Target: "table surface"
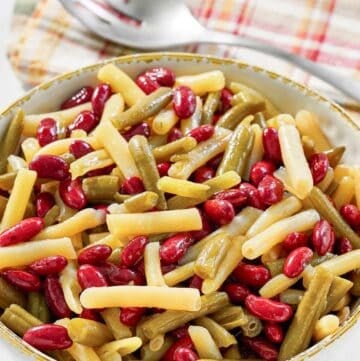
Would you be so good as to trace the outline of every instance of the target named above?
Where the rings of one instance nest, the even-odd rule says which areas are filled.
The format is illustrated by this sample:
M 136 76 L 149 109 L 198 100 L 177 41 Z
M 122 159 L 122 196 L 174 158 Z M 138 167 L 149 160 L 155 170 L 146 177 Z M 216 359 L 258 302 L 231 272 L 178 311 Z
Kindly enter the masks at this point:
M 0 88 L 0 110 L 13 101 L 24 92 L 19 81 L 17 80 L 6 57 L 6 42 L 8 38 L 8 34 L 10 25 L 11 15 L 15 0 L 4 0 L 1 2 L 0 21 L 1 26 L 0 37 L 0 76 L 2 80 L 2 85 Z M 323 361 L 327 360 L 338 361 L 349 361 L 360 359 L 360 356 L 356 356 L 357 345 L 356 340 L 360 338 L 360 322 L 357 325 L 318 355 L 311 359 L 313 361 Z M 4 340 L 0 338 L 1 360 L 12 361 L 29 361 L 31 358 L 26 357 Z

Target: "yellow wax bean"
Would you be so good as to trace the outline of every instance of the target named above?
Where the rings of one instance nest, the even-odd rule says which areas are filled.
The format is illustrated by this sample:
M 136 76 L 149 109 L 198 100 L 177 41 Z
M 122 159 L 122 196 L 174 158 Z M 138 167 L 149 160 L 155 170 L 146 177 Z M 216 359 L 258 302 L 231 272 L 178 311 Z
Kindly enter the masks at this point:
M 100 123 L 112 121 L 113 118 L 116 118 L 120 116 L 120 115 L 124 110 L 125 105 L 123 96 L 119 93 L 115 93 L 117 94 L 114 94 L 109 98 L 105 104 L 103 112 L 101 118 Z
M 202 221 L 199 213 L 196 208 L 190 208 L 190 209 L 167 211 L 158 211 L 147 213 L 117 214 L 107 215 L 107 224 L 111 233 L 118 236 L 125 235 L 134 235 L 139 234 L 139 230 L 141 229 L 141 234 L 152 234 L 172 232 L 178 232 L 196 230 L 200 230 L 202 227 Z
M 24 216 L 26 208 L 30 198 L 37 176 L 36 172 L 30 170 L 24 169 L 19 170 L 15 179 L 14 185 L 10 196 L 5 209 L 1 223 L 1 229 L 2 231 L 16 224 L 22 220 Z
M 206 328 L 201 326 L 189 326 L 189 329 L 188 329 L 190 337 L 194 344 L 195 348 L 197 352 L 201 358 L 209 358 L 215 360 L 221 360 L 222 356 L 215 342 Z
M 301 276 L 294 278 L 289 278 L 282 273 L 272 278 L 259 290 L 259 294 L 263 297 L 267 298 L 271 298 L 277 295 L 286 290 L 296 283 L 300 278 L 301 280 Z
M 254 135 L 254 140 L 252 149 L 247 162 L 246 167 L 244 174 L 245 176 L 244 178 L 248 180 L 251 168 L 256 162 L 260 161 L 263 157 L 264 151 L 262 137 L 263 131 L 259 125 L 257 124 L 252 124 L 250 128 L 251 128 L 252 132 Z
M 28 265 L 35 261 L 48 256 L 61 255 L 69 259 L 76 259 L 76 253 L 70 239 L 71 238 L 66 238 L 53 239 L 23 243 L 12 246 L 4 247 L 0 247 L 0 268 L 24 266 Z
M 132 353 L 138 349 L 142 346 L 142 340 L 138 337 L 131 337 L 121 340 L 113 341 L 103 345 L 103 346 L 99 347 L 97 351 L 100 355 L 103 354 L 110 352 L 117 352 L 122 356 L 124 356 Z
M 321 267 L 326 269 L 332 273 L 333 275 L 338 276 L 342 275 L 358 268 L 360 268 L 360 249 L 357 249 L 333 258 L 322 263 L 321 262 Z
M 31 161 L 40 149 L 41 149 L 37 139 L 32 137 L 30 137 L 26 139 L 21 143 L 21 148 L 24 155 L 25 159 L 27 162 L 27 163 L 31 162 Z
M 152 130 L 153 130 L 155 134 L 162 135 L 166 134 L 175 126 L 179 119 L 175 112 L 172 108 L 168 109 L 162 109 L 154 118 L 152 122 Z
M 85 230 L 93 228 L 105 223 L 105 217 L 103 212 L 91 208 L 87 208 L 80 211 L 70 218 L 63 222 L 46 228 L 39 233 L 34 239 L 38 240 L 54 238 L 59 238 L 68 236 L 72 236 L 81 232 Z
M 184 85 L 189 87 L 193 90 L 196 95 L 202 95 L 209 92 L 214 92 L 222 89 L 225 85 L 225 78 L 223 73 L 219 70 L 211 71 L 194 75 L 182 76 L 176 78 L 176 85 Z
M 173 310 L 196 311 L 200 309 L 201 305 L 200 293 L 197 289 L 169 287 L 145 286 L 112 286 L 108 287 L 94 287 L 84 290 L 80 298 L 82 305 L 87 308 L 127 307 L 158 307 Z
M 147 244 L 144 251 L 144 267 L 147 285 L 152 286 L 166 286 L 162 273 L 161 268 L 159 250 L 160 250 L 160 246 L 159 242 L 153 242 Z
M 145 97 L 145 94 L 131 78 L 123 71 L 113 64 L 107 64 L 100 69 L 97 76 L 100 81 L 110 84 L 113 91 L 122 95 L 127 105 L 130 106 L 134 105 L 136 102 Z
M 194 275 L 195 274 L 194 267 L 195 262 L 189 262 L 165 274 L 163 277 L 167 286 L 171 287 L 188 279 Z
M 132 333 L 131 328 L 121 323 L 120 319 L 120 312 L 121 312 L 119 308 L 108 308 L 101 312 L 101 315 L 110 331 L 111 331 L 115 339 L 120 339 L 127 338 L 132 336 Z
M 161 190 L 165 192 L 186 197 L 195 198 L 201 198 L 206 197 L 207 192 L 210 188 L 210 186 L 185 180 L 173 178 L 167 176 L 163 176 L 165 177 L 160 178 L 157 183 L 157 187 Z
M 242 248 L 242 252 L 245 258 L 254 259 L 269 251 L 272 247 L 281 242 L 282 242 L 287 235 L 292 232 L 302 232 L 313 228 L 316 222 L 320 220 L 319 214 L 314 210 L 307 210 L 293 216 L 280 220 L 256 235 L 245 242 Z
M 355 194 L 355 185 L 354 178 L 349 176 L 346 176 L 341 179 L 336 190 L 332 196 L 332 199 L 335 205 L 338 210 L 344 205 L 350 203 Z

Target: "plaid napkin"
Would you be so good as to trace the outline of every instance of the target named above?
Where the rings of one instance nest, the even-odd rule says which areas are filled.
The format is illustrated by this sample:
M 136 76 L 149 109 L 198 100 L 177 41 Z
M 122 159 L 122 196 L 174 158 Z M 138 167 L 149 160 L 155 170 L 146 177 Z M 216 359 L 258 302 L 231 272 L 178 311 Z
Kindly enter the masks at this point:
M 186 0 L 194 14 L 202 24 L 209 28 L 259 39 L 315 61 L 341 74 L 360 79 L 360 0 L 354 0 L 270 0 Z M 57 74 L 105 59 L 140 51 L 108 42 L 91 33 L 78 21 L 65 11 L 57 0 L 17 0 L 12 25 L 12 34 L 9 44 L 8 55 L 15 71 L 27 87 L 35 85 Z M 182 51 L 193 52 L 234 58 L 278 72 L 320 91 L 351 109 L 360 111 L 360 106 L 351 102 L 333 88 L 321 81 L 307 74 L 290 64 L 275 58 L 248 49 L 219 45 L 194 45 L 176 49 Z

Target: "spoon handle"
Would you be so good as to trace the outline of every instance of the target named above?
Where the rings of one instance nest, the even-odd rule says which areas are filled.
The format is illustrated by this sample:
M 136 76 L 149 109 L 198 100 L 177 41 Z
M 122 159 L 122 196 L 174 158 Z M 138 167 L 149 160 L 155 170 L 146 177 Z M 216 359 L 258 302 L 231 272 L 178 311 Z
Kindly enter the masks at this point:
M 333 86 L 352 98 L 360 102 L 360 80 L 354 79 L 340 75 L 328 69 L 326 69 L 324 65 L 320 65 L 300 56 L 293 54 L 274 46 L 266 44 L 260 41 L 222 32 L 209 30 L 206 30 L 202 33 L 199 41 L 206 43 L 220 43 L 229 45 L 240 46 L 263 52 L 285 60 L 296 65 L 300 68 Z

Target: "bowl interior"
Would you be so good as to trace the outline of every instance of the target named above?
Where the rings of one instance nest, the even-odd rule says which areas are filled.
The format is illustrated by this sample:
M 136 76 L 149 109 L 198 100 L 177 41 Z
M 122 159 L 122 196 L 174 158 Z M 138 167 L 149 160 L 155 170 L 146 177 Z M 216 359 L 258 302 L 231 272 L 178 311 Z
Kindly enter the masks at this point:
M 149 67 L 161 65 L 173 69 L 177 75 L 193 74 L 216 69 L 223 71 L 227 81 L 239 81 L 259 91 L 271 100 L 280 111 L 293 114 L 302 109 L 306 109 L 318 115 L 322 128 L 334 145 L 345 145 L 347 149 L 344 159 L 344 163 L 355 165 L 360 163 L 359 154 L 356 147 L 360 142 L 360 133 L 359 129 L 347 114 L 340 107 L 318 94 L 305 87 L 279 75 L 260 68 L 230 60 L 189 54 L 167 53 L 132 55 L 110 60 L 131 76 L 135 76 Z M 4 131 L 16 109 L 21 106 L 27 114 L 48 112 L 58 108 L 62 101 L 75 91 L 85 85 L 96 85 L 96 71 L 105 63 L 100 63 L 60 76 L 49 82 L 39 86 L 14 103 L 0 114 L 0 137 Z M 301 360 L 308 356 L 313 355 L 336 339 L 356 322 L 357 315 L 353 315 L 346 325 L 341 328 L 338 333 L 324 340 L 302 354 L 295 357 L 294 360 Z M 20 339 L 7 330 L 0 323 L 0 333 L 8 340 L 27 353 L 35 350 L 23 344 Z M 36 359 L 49 360 L 36 352 Z M 328 347 L 326 351 L 332 348 Z

